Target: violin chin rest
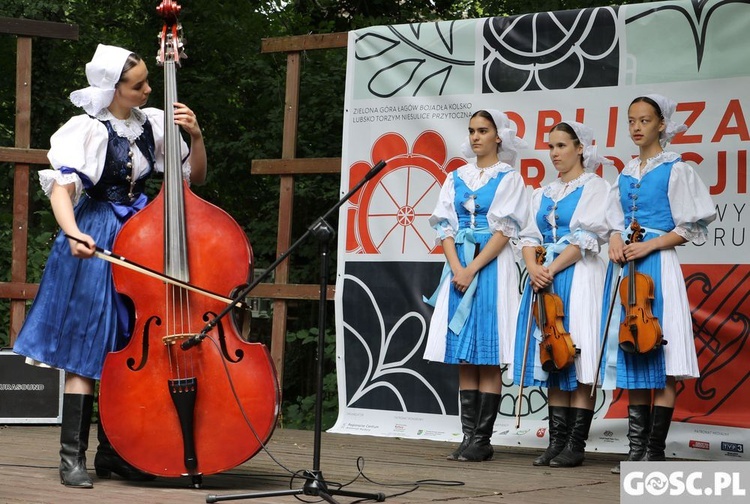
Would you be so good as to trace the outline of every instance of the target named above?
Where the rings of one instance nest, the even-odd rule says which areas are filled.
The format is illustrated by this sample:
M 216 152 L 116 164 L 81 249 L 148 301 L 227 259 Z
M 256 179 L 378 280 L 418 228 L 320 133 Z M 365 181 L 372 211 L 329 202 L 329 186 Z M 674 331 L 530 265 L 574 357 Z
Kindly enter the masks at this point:
M 634 343 L 630 342 L 623 342 L 618 345 L 623 352 L 632 354 L 637 353 L 636 347 Z
M 632 354 L 639 353 L 648 353 L 648 351 L 646 352 L 639 351 L 635 344 L 631 342 L 626 342 L 619 343 L 619 347 L 623 352 Z M 649 351 L 655 350 L 661 346 L 667 345 L 667 340 L 662 338 L 659 344 L 653 346 Z

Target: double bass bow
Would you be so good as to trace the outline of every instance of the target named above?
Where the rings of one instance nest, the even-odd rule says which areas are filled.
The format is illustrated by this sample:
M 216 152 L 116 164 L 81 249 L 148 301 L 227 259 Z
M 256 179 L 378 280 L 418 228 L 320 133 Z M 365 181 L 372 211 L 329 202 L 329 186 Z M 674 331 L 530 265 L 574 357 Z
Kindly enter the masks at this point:
M 598 384 L 605 350 L 609 335 L 609 327 L 614 310 L 614 307 L 617 301 L 617 297 L 614 291 L 619 289 L 620 280 L 622 279 L 623 269 L 618 263 L 614 266 L 619 270 L 615 281 L 613 282 L 614 288 L 611 288 L 606 299 L 611 299 L 604 324 L 601 327 L 600 343 L 597 355 L 597 364 L 590 393 L 590 398 L 593 399 L 596 394 L 596 385 Z
M 554 372 L 562 370 L 574 363 L 574 359 L 580 352 L 574 344 L 570 335 L 565 328 L 563 323 L 564 315 L 564 308 L 562 300 L 559 295 L 552 293 L 551 286 L 538 291 L 533 308 L 533 315 L 542 334 L 542 340 L 539 344 L 540 358 L 542 369 L 547 372 Z M 539 265 L 544 263 L 546 254 L 544 247 L 540 246 L 536 248 L 536 260 Z
M 174 124 L 173 103 L 177 101 L 176 68 L 184 55 L 177 15 L 180 9 L 175 1 L 165 0 L 156 8 L 165 21 L 160 37 L 159 63 L 164 67 L 165 182 L 156 198 L 127 221 L 114 241 L 113 252 L 145 268 L 159 272 L 179 282 L 167 282 L 114 264 L 112 270 L 115 289 L 134 303 L 135 320 L 131 338 L 124 349 L 107 354 L 100 383 L 99 413 L 111 444 L 126 461 L 146 473 L 168 477 L 191 476 L 196 487 L 201 484 L 202 476 L 232 469 L 255 455 L 270 437 L 276 425 L 280 394 L 275 368 L 265 345 L 242 340 L 234 321 L 216 324 L 207 335 L 211 342 L 186 351 L 179 344 L 198 333 L 227 303 L 199 292 L 218 293 L 228 298 L 251 278 L 252 248 L 242 228 L 226 212 L 194 195 L 183 178 L 179 127 Z M 194 285 L 200 292 L 184 288 L 182 284 Z
M 524 348 L 519 385 L 515 406 L 516 414 L 516 429 L 520 428 L 521 418 L 521 410 L 523 399 L 524 384 L 528 358 L 529 348 L 529 341 L 531 336 L 531 332 L 533 313 L 533 311 L 530 307 L 526 323 L 526 333 L 524 341 Z M 531 304 L 535 305 L 538 293 L 533 291 L 532 295 Z

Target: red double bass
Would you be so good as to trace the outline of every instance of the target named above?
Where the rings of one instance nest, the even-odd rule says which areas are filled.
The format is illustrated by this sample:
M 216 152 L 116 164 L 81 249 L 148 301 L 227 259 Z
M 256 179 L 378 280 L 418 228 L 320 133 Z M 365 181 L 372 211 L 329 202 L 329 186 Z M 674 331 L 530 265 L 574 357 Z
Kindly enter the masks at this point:
M 148 473 L 165 477 L 192 476 L 194 483 L 200 484 L 202 476 L 232 469 L 255 455 L 274 432 L 279 408 L 279 386 L 273 362 L 264 344 L 244 341 L 231 318 L 214 319 L 227 306 L 222 301 L 113 265 L 114 287 L 134 303 L 135 321 L 132 337 L 125 348 L 106 356 L 100 384 L 99 413 L 109 439 L 116 451 L 132 465 Z M 243 230 L 226 212 L 194 195 L 182 177 L 179 127 L 175 125 L 172 103 L 177 102 L 176 71 L 182 47 L 177 16 L 180 8 L 174 1 L 164 0 L 157 9 L 164 18 L 159 56 L 165 75 L 165 180 L 159 195 L 125 224 L 114 241 L 113 251 L 134 262 L 201 289 L 229 296 L 248 282 L 253 258 L 250 244 Z M 180 343 L 200 333 L 213 321 L 201 344 L 183 350 Z

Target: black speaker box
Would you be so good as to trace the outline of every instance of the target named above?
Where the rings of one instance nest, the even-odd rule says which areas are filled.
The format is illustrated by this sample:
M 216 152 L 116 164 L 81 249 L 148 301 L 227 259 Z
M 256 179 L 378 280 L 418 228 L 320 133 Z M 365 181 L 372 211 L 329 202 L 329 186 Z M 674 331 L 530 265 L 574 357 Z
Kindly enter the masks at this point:
M 64 389 L 64 371 L 60 370 L 29 365 L 25 363 L 25 357 L 15 354 L 9 349 L 0 349 L 0 424 L 60 424 L 62 417 L 62 400 Z

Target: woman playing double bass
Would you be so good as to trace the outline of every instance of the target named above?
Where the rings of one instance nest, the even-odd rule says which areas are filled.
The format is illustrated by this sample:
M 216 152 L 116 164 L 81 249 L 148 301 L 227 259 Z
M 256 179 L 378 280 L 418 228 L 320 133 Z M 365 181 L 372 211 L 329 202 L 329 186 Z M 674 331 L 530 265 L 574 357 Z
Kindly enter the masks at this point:
M 146 205 L 145 180 L 164 167 L 164 112 L 153 108 L 143 108 L 151 92 L 146 64 L 138 55 L 119 47 L 100 45 L 85 69 L 89 87 L 73 92 L 69 99 L 87 113 L 72 118 L 53 135 L 48 156 L 53 169 L 39 171 L 41 186 L 50 199 L 53 211 L 61 230 L 55 241 L 43 274 L 38 293 L 14 347 L 14 352 L 27 356 L 27 361 L 66 370 L 61 437 L 60 483 L 70 487 L 91 488 L 93 484 L 85 466 L 95 381 L 100 378 L 105 357 L 109 352 L 123 348 L 129 335 L 129 313 L 114 288 L 110 262 L 89 259 L 95 254 L 95 246 L 110 250 L 118 232 L 126 221 Z M 190 135 L 190 154 L 183 161 L 183 177 L 193 183 L 203 184 L 206 174 L 206 153 L 201 131 L 193 111 L 183 104 L 173 103 L 175 122 Z M 139 471 L 120 458 L 108 442 L 100 423 L 95 469 L 98 476 L 109 477 L 112 471 L 127 479 L 150 479 L 154 477 Z M 66 239 L 65 235 L 83 240 Z
M 679 154 L 663 150 L 676 134 L 688 128 L 670 120 L 677 107 L 675 102 L 661 95 L 653 94 L 636 98 L 627 110 L 630 137 L 639 149 L 639 156 L 628 163 L 619 176 L 610 195 L 608 219 L 613 230 L 609 244 L 610 265 L 607 283 L 611 284 L 613 263 L 624 265 L 626 274 L 632 264 L 636 271 L 648 276 L 653 282 L 653 299 L 649 308 L 658 321 L 665 344 L 657 345 L 645 353 L 623 351 L 633 345 L 618 345 L 620 333 L 614 330 L 627 316 L 625 305 L 620 310 L 622 316 L 613 318 L 607 338 L 603 387 L 627 389 L 629 394 L 628 421 L 629 452 L 627 460 L 665 460 L 666 438 L 671 422 L 676 397 L 675 380 L 699 377 L 699 372 L 685 283 L 675 248 L 689 241 L 699 244 L 706 242 L 707 225 L 715 219 L 715 208 L 707 189 L 692 167 L 683 162 Z M 627 238 L 628 229 L 633 228 L 644 230 L 642 240 Z M 620 292 L 607 285 L 604 293 Z M 605 301 L 605 309 L 613 302 L 608 297 Z M 620 473 L 619 463 L 611 472 Z M 631 337 L 625 324 L 624 336 Z M 649 300 L 639 299 L 637 303 L 642 304 Z
M 536 190 L 532 197 L 532 210 L 529 221 L 521 232 L 519 242 L 529 275 L 529 282 L 524 291 L 517 322 L 514 367 L 514 381 L 520 385 L 522 374 L 524 385 L 548 387 L 549 447 L 532 463 L 537 466 L 568 467 L 580 465 L 584 459 L 584 448 L 593 415 L 593 401 L 589 398 L 595 377 L 601 307 L 600 293 L 604 282 L 604 262 L 599 258 L 600 247 L 605 241 L 609 230 L 605 215 L 609 184 L 591 171 L 601 164 L 610 162 L 598 156 L 593 141 L 593 131 L 585 125 L 570 120 L 554 125 L 549 134 L 549 155 L 560 177 Z M 537 318 L 529 317 L 533 298 L 538 298 L 544 290 L 552 290 L 562 300 L 562 326 L 559 332 L 567 331 L 580 354 L 572 357 L 574 363 L 560 369 L 543 361 L 544 355 L 539 344 L 546 345 L 544 327 L 537 329 Z M 537 264 L 537 250 L 541 244 L 545 248 L 546 263 Z M 563 346 L 552 351 L 565 351 Z

